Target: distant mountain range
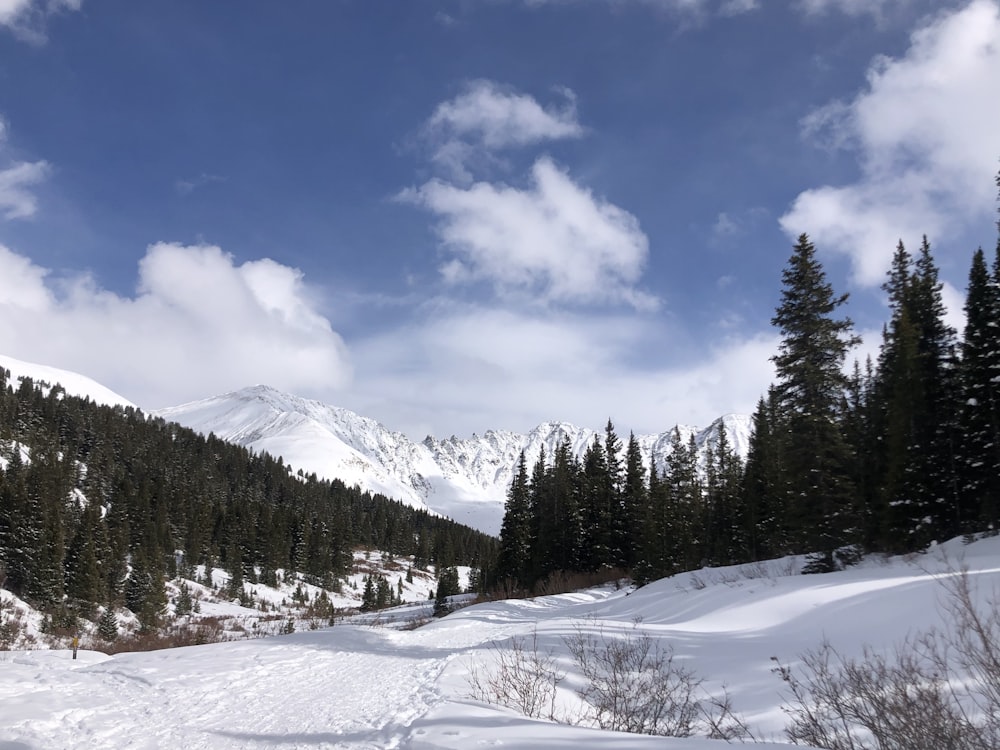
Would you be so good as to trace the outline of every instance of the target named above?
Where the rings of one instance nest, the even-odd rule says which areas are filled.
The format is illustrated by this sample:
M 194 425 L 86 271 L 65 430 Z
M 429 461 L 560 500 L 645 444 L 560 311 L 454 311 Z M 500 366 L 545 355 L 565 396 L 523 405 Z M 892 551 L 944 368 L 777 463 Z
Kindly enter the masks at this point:
M 605 433 L 563 422 L 545 422 L 526 434 L 493 430 L 466 438 L 439 439 L 429 436 L 419 443 L 374 421 L 345 409 L 286 394 L 266 386 L 256 386 L 151 413 L 157 416 L 251 449 L 280 457 L 295 470 L 342 482 L 447 516 L 493 535 L 499 533 L 506 495 L 519 454 L 523 449 L 530 470 L 543 447 L 549 456 L 567 436 L 574 452 L 581 459 L 588 446 Z M 71 372 L 26 363 L 0 356 L 0 365 L 10 370 L 15 378 L 26 375 L 38 381 L 59 382 L 72 395 L 87 396 L 100 403 L 129 405 L 128 401 L 90 379 Z M 736 452 L 745 457 L 750 433 L 750 416 L 732 414 L 721 417 L 704 429 L 678 426 L 685 442 L 693 435 L 703 457 L 715 443 L 720 424 Z M 659 434 L 637 436 L 645 463 L 661 466 L 668 453 L 673 428 Z M 624 446 L 628 438 L 627 433 L 619 435 Z

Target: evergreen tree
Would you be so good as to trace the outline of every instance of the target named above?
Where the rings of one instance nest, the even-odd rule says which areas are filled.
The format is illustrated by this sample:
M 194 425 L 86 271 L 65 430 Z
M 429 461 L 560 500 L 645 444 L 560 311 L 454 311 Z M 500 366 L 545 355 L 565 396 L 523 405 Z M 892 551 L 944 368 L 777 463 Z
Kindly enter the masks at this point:
M 744 545 L 744 557 L 749 560 L 763 560 L 788 554 L 792 549 L 788 533 L 786 508 L 787 496 L 783 483 L 784 472 L 781 464 L 782 450 L 781 439 L 784 434 L 778 423 L 776 401 L 772 387 L 766 397 L 759 400 L 753 416 L 745 470 L 741 484 L 741 498 L 738 508 L 738 520 Z
M 190 590 L 186 583 L 181 582 L 178 589 L 178 594 L 175 601 L 174 606 L 175 615 L 182 616 L 190 614 L 193 610 L 193 600 L 191 596 Z
M 621 537 L 622 555 L 618 561 L 618 567 L 631 571 L 638 561 L 641 542 L 643 520 L 645 515 L 649 496 L 641 449 L 634 433 L 630 433 L 626 451 L 626 464 L 621 496 Z
M 882 547 L 896 552 L 922 548 L 934 538 L 950 536 L 958 531 L 958 507 L 954 481 L 954 448 L 957 417 L 954 332 L 944 323 L 945 310 L 937 271 L 925 236 L 918 257 L 913 261 L 900 241 L 895 252 L 888 279 L 883 288 L 887 293 L 892 317 L 884 333 L 876 390 L 882 413 L 876 412 L 875 429 L 880 438 L 882 530 Z
M 80 524 L 68 549 L 65 564 L 67 596 L 80 607 L 81 614 L 85 614 L 95 603 L 105 599 L 105 582 L 100 570 L 99 553 L 103 529 L 97 507 L 90 502 L 82 511 Z
M 362 597 L 361 611 L 366 612 L 375 611 L 378 607 L 378 603 L 376 587 L 372 575 L 367 575 L 365 579 L 364 587 Z
M 495 575 L 497 582 L 512 581 L 521 587 L 528 587 L 527 570 L 531 557 L 531 506 L 529 481 L 525 454 L 522 449 L 507 497 L 500 536 L 500 546 Z
M 586 450 L 582 461 L 581 496 L 581 511 L 583 537 L 581 545 L 580 567 L 589 570 L 595 570 L 608 565 L 612 557 L 611 542 L 612 525 L 611 516 L 611 500 L 609 493 L 611 485 L 607 455 L 599 437 L 595 437 L 594 441 Z
M 1000 240 L 998 240 L 993 272 L 989 272 L 982 249 L 977 250 L 973 258 L 965 303 L 966 323 L 963 337 L 960 374 L 961 392 L 960 429 L 962 437 L 959 466 L 961 509 L 961 532 L 970 533 L 982 528 L 1000 530 Z
M 442 570 L 439 577 L 433 613 L 436 617 L 442 616 L 448 614 L 451 609 L 449 601 L 449 597 L 454 596 L 461 593 L 458 572 L 453 566 Z
M 107 605 L 104 609 L 98 621 L 98 634 L 102 640 L 109 642 L 116 640 L 118 636 L 118 620 L 111 606 Z
M 716 440 L 708 455 L 711 471 L 706 471 L 704 527 L 706 554 L 712 565 L 729 565 L 745 560 L 743 533 L 740 508 L 743 467 L 742 460 L 730 444 L 723 421 L 719 421 L 717 425 Z
M 885 548 L 883 526 L 885 515 L 879 490 L 879 479 L 880 453 L 883 446 L 877 428 L 881 408 L 876 394 L 876 377 L 872 358 L 867 356 L 864 371 L 856 359 L 848 385 L 844 425 L 845 438 L 853 455 L 853 480 L 856 490 L 856 512 L 861 528 L 861 546 L 867 550 Z
M 831 569 L 834 565 L 834 550 L 857 539 L 857 521 L 852 514 L 854 489 L 851 473 L 851 456 L 841 428 L 843 396 L 848 383 L 842 369 L 847 351 L 859 341 L 851 332 L 852 324 L 849 318 L 834 318 L 835 311 L 846 302 L 847 295 L 835 296 L 808 237 L 802 234 L 782 275 L 783 287 L 781 301 L 772 320 L 782 336 L 778 354 L 773 357 L 777 374 L 775 394 L 780 423 L 787 434 L 784 441 L 782 469 L 786 504 L 791 517 L 793 537 L 798 549 L 819 554 L 815 561 L 817 569 Z

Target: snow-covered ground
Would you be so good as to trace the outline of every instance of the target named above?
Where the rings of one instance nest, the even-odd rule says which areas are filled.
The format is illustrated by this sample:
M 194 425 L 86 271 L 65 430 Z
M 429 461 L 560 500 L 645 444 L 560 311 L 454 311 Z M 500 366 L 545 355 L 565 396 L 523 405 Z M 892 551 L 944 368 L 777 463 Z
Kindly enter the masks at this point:
M 825 638 L 846 655 L 859 655 L 864 643 L 883 649 L 918 631 L 941 624 L 942 576 L 961 565 L 968 567 L 977 595 L 985 599 L 1000 587 L 1000 537 L 965 545 L 956 540 L 909 559 L 871 560 L 843 572 L 819 576 L 796 575 L 796 560 L 683 574 L 631 592 L 610 587 L 533 600 L 495 602 L 472 606 L 412 631 L 345 622 L 331 628 L 261 639 L 113 656 L 83 650 L 75 662 L 67 650 L 0 652 L 0 749 L 13 750 L 68 748 L 453 748 L 665 748 L 699 750 L 724 747 L 724 743 L 699 739 L 677 740 L 611 733 L 529 719 L 470 699 L 469 671 L 488 669 L 496 646 L 514 637 L 536 637 L 542 649 L 553 649 L 562 667 L 573 671 L 563 640 L 580 629 L 641 630 L 663 641 L 715 691 L 725 683 L 734 703 L 759 738 L 782 742 L 784 685 L 772 671 L 774 656 L 788 664 Z M 559 700 L 571 708 L 575 697 L 567 688 Z

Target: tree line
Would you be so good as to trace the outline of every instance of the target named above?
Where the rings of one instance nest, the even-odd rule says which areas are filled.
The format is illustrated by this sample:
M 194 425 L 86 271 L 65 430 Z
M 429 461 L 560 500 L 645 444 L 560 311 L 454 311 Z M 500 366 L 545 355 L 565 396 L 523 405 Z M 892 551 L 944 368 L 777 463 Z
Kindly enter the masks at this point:
M 495 555 L 496 540 L 481 532 L 375 494 L 294 471 L 280 459 L 256 453 L 129 408 L 101 405 L 67 394 L 60 385 L 36 384 L 29 377 L 13 383 L 9 371 L 0 368 L 0 584 L 38 608 L 70 617 L 93 615 L 99 605 L 126 606 L 136 613 L 145 628 L 155 628 L 165 607 L 164 578 L 193 577 L 194 565 L 224 568 L 241 589 L 244 580 L 276 584 L 276 571 L 296 572 L 329 589 L 350 570 L 353 548 L 367 547 L 398 555 L 415 555 L 423 564 L 480 566 Z
M 877 358 L 846 368 L 848 354 L 859 342 L 850 318 L 839 312 L 849 295 L 834 293 L 808 235 L 800 235 L 782 274 L 781 298 L 770 323 L 782 334 L 774 361 L 777 379 L 757 403 L 746 461 L 729 446 L 724 429 L 700 465 L 693 438 L 685 444 L 677 430 L 663 465 L 644 466 L 634 435 L 623 447 L 611 421 L 580 461 L 574 457 L 567 441 L 529 468 L 522 453 L 507 497 L 498 558 L 488 577 L 492 584 L 531 590 L 557 571 L 625 570 L 640 582 L 705 565 L 727 565 L 796 554 L 809 554 L 808 571 L 829 571 L 867 552 L 901 553 L 923 549 L 933 541 L 982 532 L 996 533 L 1000 519 L 1000 235 L 991 265 L 981 247 L 973 254 L 964 307 L 966 322 L 961 336 L 947 324 L 939 271 L 926 236 L 914 254 L 899 242 L 884 284 L 889 310 Z

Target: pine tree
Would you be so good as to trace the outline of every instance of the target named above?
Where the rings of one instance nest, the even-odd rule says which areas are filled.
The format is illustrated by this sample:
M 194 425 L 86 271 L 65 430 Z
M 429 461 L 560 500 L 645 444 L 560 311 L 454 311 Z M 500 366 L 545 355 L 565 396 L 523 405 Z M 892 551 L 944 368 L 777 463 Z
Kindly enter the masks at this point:
M 377 593 L 375 583 L 372 575 L 365 576 L 365 581 L 362 598 L 361 611 L 366 612 L 374 611 L 378 608 Z
M 719 421 L 717 425 L 716 440 L 709 452 L 710 473 L 706 469 L 704 529 L 706 553 L 712 565 L 729 565 L 745 560 L 743 533 L 740 508 L 743 467 L 742 460 L 730 445 L 724 422 Z
M 518 462 L 507 498 L 500 536 L 500 548 L 495 575 L 498 583 L 509 580 L 521 587 L 526 587 L 531 584 L 527 579 L 527 571 L 531 553 L 531 517 L 529 481 L 525 454 L 522 449 Z
M 876 427 L 880 408 L 875 392 L 876 376 L 872 358 L 867 356 L 864 371 L 856 359 L 848 385 L 844 424 L 845 437 L 853 455 L 853 480 L 856 490 L 857 517 L 861 526 L 861 545 L 865 550 L 884 549 L 883 524 L 885 513 L 880 501 L 878 476 L 879 458 L 882 444 Z
M 193 610 L 193 600 L 191 596 L 190 590 L 186 583 L 181 582 L 178 588 L 178 594 L 175 600 L 174 607 L 175 616 L 182 616 L 190 614 Z
M 739 504 L 738 519 L 744 544 L 744 556 L 749 560 L 761 560 L 788 554 L 791 550 L 787 528 L 785 506 L 787 498 L 782 482 L 784 475 L 781 463 L 780 431 L 777 423 L 774 393 L 772 388 L 766 398 L 760 398 L 752 417 L 752 426 L 745 469 L 741 484 L 741 500 Z
M 835 311 L 846 302 L 847 295 L 835 296 L 808 237 L 804 233 L 799 238 L 782 276 L 783 284 L 782 297 L 772 322 L 782 335 L 778 354 L 773 357 L 777 373 L 775 396 L 780 423 L 787 432 L 783 447 L 783 483 L 796 546 L 799 550 L 816 553 L 817 569 L 831 569 L 834 565 L 834 550 L 857 540 L 857 522 L 852 513 L 854 488 L 851 476 L 851 456 L 841 430 L 841 409 L 847 380 L 842 370 L 846 352 L 859 341 L 851 332 L 852 324 L 849 318 L 834 318 Z
M 980 248 L 973 257 L 965 305 L 966 321 L 961 350 L 960 383 L 961 392 L 960 429 L 962 436 L 959 465 L 961 508 L 961 531 L 969 533 L 982 529 L 997 530 L 1000 526 L 1000 240 L 998 240 L 992 274 L 987 268 L 984 253 Z
M 118 636 L 118 620 L 111 606 L 107 605 L 104 609 L 98 621 L 98 635 L 105 641 L 110 642 L 116 640 Z
M 875 390 L 881 409 L 875 412 L 875 428 L 880 444 L 879 461 L 882 548 L 898 552 L 922 548 L 934 538 L 950 536 L 958 531 L 958 507 L 955 486 L 955 439 L 957 415 L 954 332 L 944 322 L 945 311 L 937 272 L 926 236 L 914 261 L 900 242 L 896 249 L 888 279 L 883 288 L 887 293 L 892 317 L 884 333 Z
M 581 495 L 580 501 L 583 537 L 581 546 L 580 567 L 589 570 L 595 570 L 608 565 L 612 557 L 611 546 L 611 501 L 609 497 L 610 478 L 607 455 L 599 437 L 595 437 L 594 441 L 585 451 L 582 462 Z
M 637 563 L 641 541 L 643 518 L 648 502 L 648 493 L 645 468 L 643 464 L 641 448 L 634 434 L 630 433 L 626 451 L 626 464 L 621 496 L 622 557 L 618 560 L 618 567 L 628 570 L 632 570 Z
M 451 606 L 448 598 L 461 593 L 458 572 L 454 567 L 448 567 L 441 571 L 438 582 L 433 613 L 435 617 L 446 615 L 451 611 Z

